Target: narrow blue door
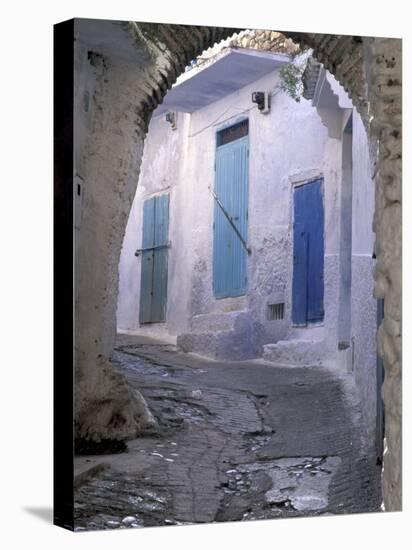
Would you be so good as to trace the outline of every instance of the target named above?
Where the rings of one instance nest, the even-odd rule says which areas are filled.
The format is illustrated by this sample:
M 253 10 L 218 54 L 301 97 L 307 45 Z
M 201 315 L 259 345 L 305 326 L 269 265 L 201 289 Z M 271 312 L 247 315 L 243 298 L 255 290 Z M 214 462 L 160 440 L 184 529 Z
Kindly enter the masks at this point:
M 147 200 L 143 203 L 143 230 L 142 241 L 141 264 L 141 281 L 140 304 L 140 323 L 147 323 L 151 322 L 152 299 L 152 289 L 154 257 L 154 226 L 155 198 Z
M 317 180 L 295 188 L 294 194 L 294 210 L 293 259 L 292 304 L 292 319 L 294 324 L 305 325 L 309 322 L 318 322 L 324 320 L 324 218 L 323 193 L 323 180 Z
M 161 195 L 145 201 L 143 208 L 143 231 L 141 261 L 140 323 L 146 323 L 161 322 L 165 320 L 166 316 L 167 292 L 168 260 L 168 236 L 169 214 L 169 195 Z
M 215 175 L 215 193 L 222 206 L 215 201 L 214 210 L 214 237 L 213 260 L 213 284 L 214 296 L 218 298 L 233 297 L 245 294 L 247 281 L 247 252 L 244 245 L 247 241 L 248 170 L 248 136 L 217 146 L 216 154 Z M 236 231 L 232 225 L 236 226 Z M 237 231 L 242 238 L 240 239 Z

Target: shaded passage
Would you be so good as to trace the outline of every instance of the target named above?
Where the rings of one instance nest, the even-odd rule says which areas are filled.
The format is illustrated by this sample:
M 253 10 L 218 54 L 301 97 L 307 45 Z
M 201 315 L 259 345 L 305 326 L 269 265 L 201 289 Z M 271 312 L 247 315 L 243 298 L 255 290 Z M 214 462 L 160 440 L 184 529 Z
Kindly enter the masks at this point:
M 113 359 L 133 387 L 140 388 L 159 424 L 158 433 L 131 441 L 125 453 L 100 456 L 81 456 L 76 458 L 75 524 L 77 530 L 181 524 L 379 511 L 381 499 L 379 482 L 380 470 L 361 447 L 360 427 L 356 425 L 341 382 L 332 371 L 318 367 L 274 367 L 259 361 L 237 362 L 212 361 L 179 352 L 172 346 L 141 337 L 121 335 L 118 340 Z

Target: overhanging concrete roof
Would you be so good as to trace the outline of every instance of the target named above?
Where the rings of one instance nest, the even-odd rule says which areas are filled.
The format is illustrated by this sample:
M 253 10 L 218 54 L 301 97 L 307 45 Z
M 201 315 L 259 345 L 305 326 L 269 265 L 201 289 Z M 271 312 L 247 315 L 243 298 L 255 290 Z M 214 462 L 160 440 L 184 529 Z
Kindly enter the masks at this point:
M 175 111 L 191 113 L 228 95 L 275 70 L 285 63 L 289 63 L 292 59 L 289 55 L 243 48 L 227 48 L 200 66 L 192 68 L 179 77 L 176 83 L 166 95 L 163 102 L 154 113 L 154 117 L 169 111 Z

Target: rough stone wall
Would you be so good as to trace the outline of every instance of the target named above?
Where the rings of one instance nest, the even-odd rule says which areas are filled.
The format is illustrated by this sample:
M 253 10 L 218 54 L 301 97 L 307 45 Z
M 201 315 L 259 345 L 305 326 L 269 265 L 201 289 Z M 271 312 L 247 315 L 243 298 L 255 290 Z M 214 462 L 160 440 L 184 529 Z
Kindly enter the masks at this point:
M 363 38 L 355 36 L 347 36 L 322 34 L 296 33 L 284 32 L 285 35 L 302 46 L 306 46 L 313 49 L 313 55 L 336 79 L 344 88 L 351 100 L 353 104 L 360 114 L 366 124 L 368 120 L 368 104 L 367 89 L 365 77 L 363 53 Z
M 402 216 L 401 199 L 402 158 L 402 45 L 400 39 L 377 38 L 282 32 L 298 44 L 312 48 L 314 57 L 330 71 L 345 89 L 362 118 L 368 133 L 371 151 L 371 162 L 374 162 L 376 190 L 374 228 L 376 239 L 375 297 L 385 299 L 385 318 L 378 332 L 378 351 L 383 358 L 385 369 L 385 379 L 383 390 L 386 417 L 385 432 L 387 450 L 384 457 L 383 476 L 383 493 L 386 510 L 400 510 L 402 499 L 401 454 L 402 410 L 401 325 L 401 284 Z
M 365 42 L 365 65 L 371 112 L 374 118 L 371 123 L 370 136 L 372 143 L 377 143 L 376 188 L 374 227 L 376 240 L 375 297 L 384 299 L 384 320 L 378 332 L 378 350 L 383 359 L 385 370 L 385 379 L 383 387 L 383 396 L 385 407 L 385 434 L 387 450 L 384 454 L 383 491 L 386 510 L 400 510 L 402 505 L 402 463 L 401 459 L 402 405 L 401 328 L 401 315 L 402 209 L 401 205 L 402 149 L 402 56 L 400 40 L 375 38 Z
M 354 105 L 360 113 L 366 123 L 367 119 L 368 109 L 367 89 L 365 77 L 363 55 L 363 37 L 285 32 L 279 32 L 271 30 L 248 30 L 235 35 L 224 42 L 224 47 L 242 47 L 295 55 L 300 53 L 306 48 L 312 48 L 314 52 L 314 57 L 320 62 L 332 73 L 348 94 Z M 222 46 L 216 46 L 205 51 L 200 57 L 198 63 L 205 62 L 215 55 Z
M 374 226 L 376 237 L 375 297 L 385 299 L 385 318 L 378 332 L 378 351 L 383 358 L 385 370 L 385 380 L 383 388 L 383 396 L 385 407 L 385 434 L 387 449 L 384 456 L 383 475 L 383 493 L 386 510 L 400 510 L 402 501 L 401 452 L 402 410 L 401 371 L 401 251 L 402 247 L 401 194 L 402 167 L 401 163 L 402 125 L 402 58 L 401 41 L 397 39 L 374 38 L 364 39 L 360 37 L 285 33 L 299 43 L 304 43 L 314 49 L 314 55 L 335 77 L 344 87 L 364 121 L 367 130 L 371 148 L 371 162 L 375 161 L 375 174 L 376 192 Z
M 130 397 L 130 390 L 113 373 L 108 363 L 114 337 L 118 260 L 128 212 L 136 185 L 144 136 L 151 113 L 188 62 L 217 41 L 231 35 L 236 29 L 195 27 L 157 24 L 126 24 L 127 32 L 134 34 L 137 49 L 147 53 L 140 66 L 123 67 L 121 76 L 114 65 L 102 66 L 100 106 L 88 136 L 90 163 L 82 176 L 89 199 L 84 201 L 83 224 L 79 234 L 78 260 L 86 263 L 78 288 L 76 318 L 76 352 L 78 360 L 76 371 L 76 404 L 77 436 L 99 439 L 103 437 L 132 437 L 141 429 L 136 408 L 141 401 Z M 385 319 L 378 336 L 380 352 L 383 356 L 386 374 L 384 390 L 387 424 L 386 437 L 388 450 L 384 458 L 383 484 L 385 505 L 389 511 L 401 508 L 401 345 L 400 341 L 401 305 L 401 41 L 388 39 L 371 39 L 367 41 L 359 37 L 290 33 L 283 33 L 297 43 L 314 48 L 314 54 L 345 88 L 367 125 L 370 113 L 373 117 L 371 131 L 379 146 L 377 160 L 375 229 L 377 237 L 376 248 L 377 258 L 375 294 L 385 299 Z M 103 146 L 109 134 L 111 147 Z M 99 187 L 104 184 L 105 194 Z
M 266 30 L 254 29 L 252 30 L 246 30 L 234 35 L 219 43 L 209 48 L 196 58 L 195 62 L 196 66 L 206 63 L 224 48 L 245 48 L 269 51 L 291 55 L 295 55 L 301 51 L 301 49 L 298 44 L 294 43 L 292 39 L 286 37 L 281 33 L 271 30 Z

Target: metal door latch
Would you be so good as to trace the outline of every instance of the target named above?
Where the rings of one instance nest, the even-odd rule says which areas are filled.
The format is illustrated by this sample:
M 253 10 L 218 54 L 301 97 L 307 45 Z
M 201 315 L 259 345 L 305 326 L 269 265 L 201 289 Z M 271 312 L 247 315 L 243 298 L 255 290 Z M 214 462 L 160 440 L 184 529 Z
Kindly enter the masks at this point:
M 171 243 L 169 240 L 166 244 L 153 246 L 154 247 L 149 247 L 137 249 L 134 254 L 137 258 L 142 252 L 166 248 L 171 248 Z

